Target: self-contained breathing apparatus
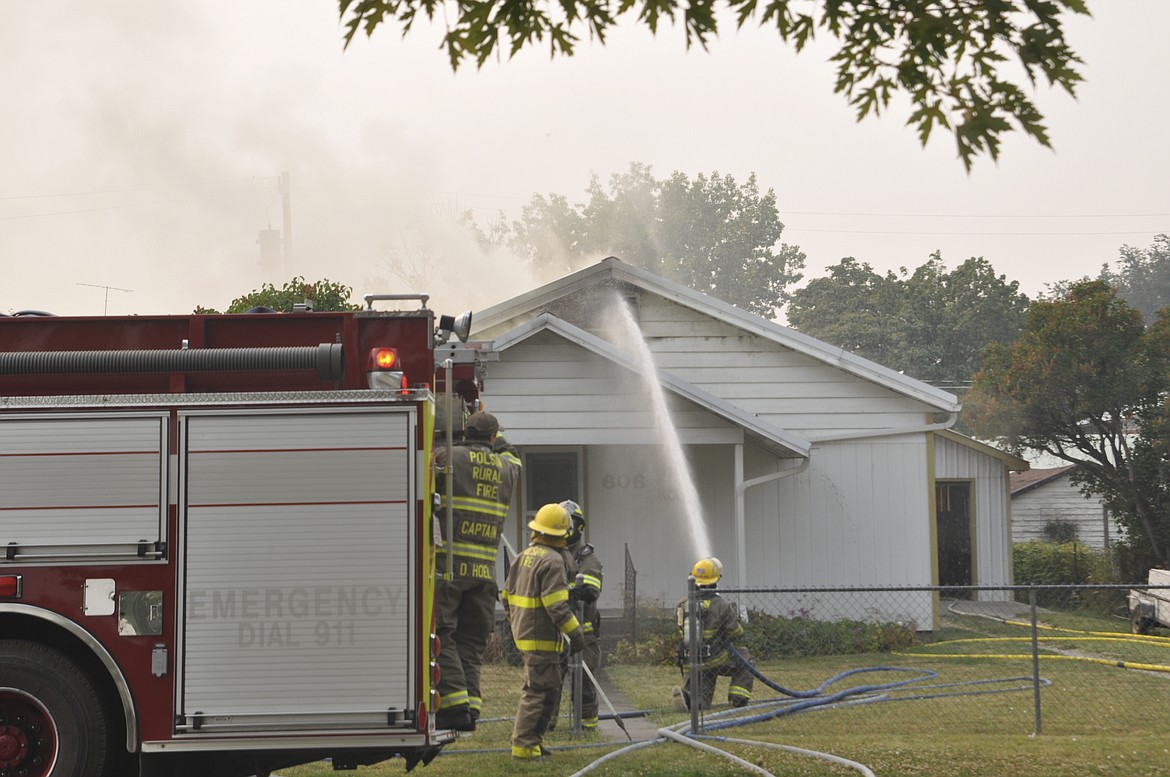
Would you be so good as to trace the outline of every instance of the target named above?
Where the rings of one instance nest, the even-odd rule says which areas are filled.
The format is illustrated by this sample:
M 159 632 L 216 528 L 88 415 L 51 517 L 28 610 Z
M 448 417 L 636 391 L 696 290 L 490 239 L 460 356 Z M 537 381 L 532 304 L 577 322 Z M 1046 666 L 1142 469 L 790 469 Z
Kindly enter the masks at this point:
M 717 557 L 705 557 L 696 562 L 691 573 L 699 589 L 700 605 L 698 609 L 699 631 L 698 659 L 700 663 L 705 663 L 725 650 L 725 638 L 716 634 L 713 639 L 706 639 L 707 631 L 706 620 L 712 598 L 716 596 L 715 587 L 722 575 L 723 565 Z M 685 678 L 685 666 L 690 662 L 690 621 L 685 603 L 680 603 L 676 610 L 676 619 L 680 637 L 676 645 L 676 661 L 681 673 Z
M 699 633 L 698 658 L 700 664 L 705 664 L 726 651 L 726 639 L 721 635 L 714 635 L 711 639 L 706 638 L 707 631 L 706 622 L 711 600 L 716 594 L 713 590 L 707 591 L 699 590 L 700 599 L 698 613 L 698 629 Z M 676 643 L 676 662 L 681 672 L 685 677 L 685 667 L 690 663 L 690 621 L 685 604 L 680 604 L 676 609 L 676 618 L 680 636 Z

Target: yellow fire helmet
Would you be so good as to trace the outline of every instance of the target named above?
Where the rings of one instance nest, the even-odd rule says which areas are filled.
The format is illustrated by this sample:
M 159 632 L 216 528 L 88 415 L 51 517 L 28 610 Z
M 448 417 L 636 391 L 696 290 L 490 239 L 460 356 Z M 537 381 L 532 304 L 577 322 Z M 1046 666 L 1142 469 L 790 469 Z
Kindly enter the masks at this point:
M 718 582 L 722 574 L 722 564 L 717 558 L 711 557 L 701 559 L 694 564 L 691 574 L 696 580 L 697 585 L 704 586 L 712 585 Z
M 528 523 L 528 527 L 532 530 L 542 534 L 558 537 L 563 537 L 568 533 L 570 526 L 570 519 L 568 511 L 559 504 L 551 503 L 545 505 L 539 509 L 532 520 Z

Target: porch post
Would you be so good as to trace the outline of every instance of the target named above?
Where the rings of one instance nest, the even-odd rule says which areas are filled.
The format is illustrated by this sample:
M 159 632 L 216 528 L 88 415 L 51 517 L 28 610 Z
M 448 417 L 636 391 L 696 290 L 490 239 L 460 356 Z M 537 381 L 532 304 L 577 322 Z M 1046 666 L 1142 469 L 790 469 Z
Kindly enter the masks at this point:
M 744 472 L 744 458 L 743 443 L 737 443 L 734 447 L 735 507 L 736 553 L 736 558 L 738 573 L 738 587 L 742 589 L 747 586 L 746 554 L 746 518 Z

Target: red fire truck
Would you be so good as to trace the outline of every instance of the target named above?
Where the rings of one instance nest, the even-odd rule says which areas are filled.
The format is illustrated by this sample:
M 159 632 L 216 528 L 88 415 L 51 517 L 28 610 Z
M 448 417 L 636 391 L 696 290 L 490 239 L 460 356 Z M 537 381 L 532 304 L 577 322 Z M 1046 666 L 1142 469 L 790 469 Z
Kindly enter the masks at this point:
M 0 777 L 244 776 L 329 757 L 340 770 L 401 755 L 409 768 L 430 761 L 454 734 L 435 729 L 434 555 L 432 450 L 477 406 L 484 356 L 463 342 L 471 316 L 435 316 L 423 295 L 371 295 L 363 312 L 113 317 L 0 316 Z M 414 310 L 374 310 L 386 299 L 415 299 Z

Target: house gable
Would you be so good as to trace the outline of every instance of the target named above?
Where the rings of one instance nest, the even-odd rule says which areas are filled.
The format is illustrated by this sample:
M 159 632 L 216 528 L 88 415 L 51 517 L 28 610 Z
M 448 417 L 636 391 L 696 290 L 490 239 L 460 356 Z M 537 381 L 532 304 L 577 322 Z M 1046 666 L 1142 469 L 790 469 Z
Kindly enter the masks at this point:
M 475 321 L 477 337 L 507 337 L 507 333 L 546 312 L 606 339 L 603 311 L 617 295 L 630 303 L 660 371 L 672 374 L 794 434 L 866 432 L 919 427 L 935 413 L 956 413 L 960 406 L 957 397 L 844 351 L 611 258 L 481 313 Z
M 491 381 L 492 410 L 508 416 L 509 439 L 519 444 L 549 444 L 573 438 L 578 444 L 615 444 L 646 443 L 656 424 L 644 379 L 633 356 L 602 339 L 545 313 L 495 341 L 502 360 L 493 366 Z M 670 374 L 656 376 L 666 390 L 666 402 L 671 421 L 683 442 L 694 444 L 739 443 L 746 438 L 783 457 L 806 457 L 809 447 L 808 442 Z

